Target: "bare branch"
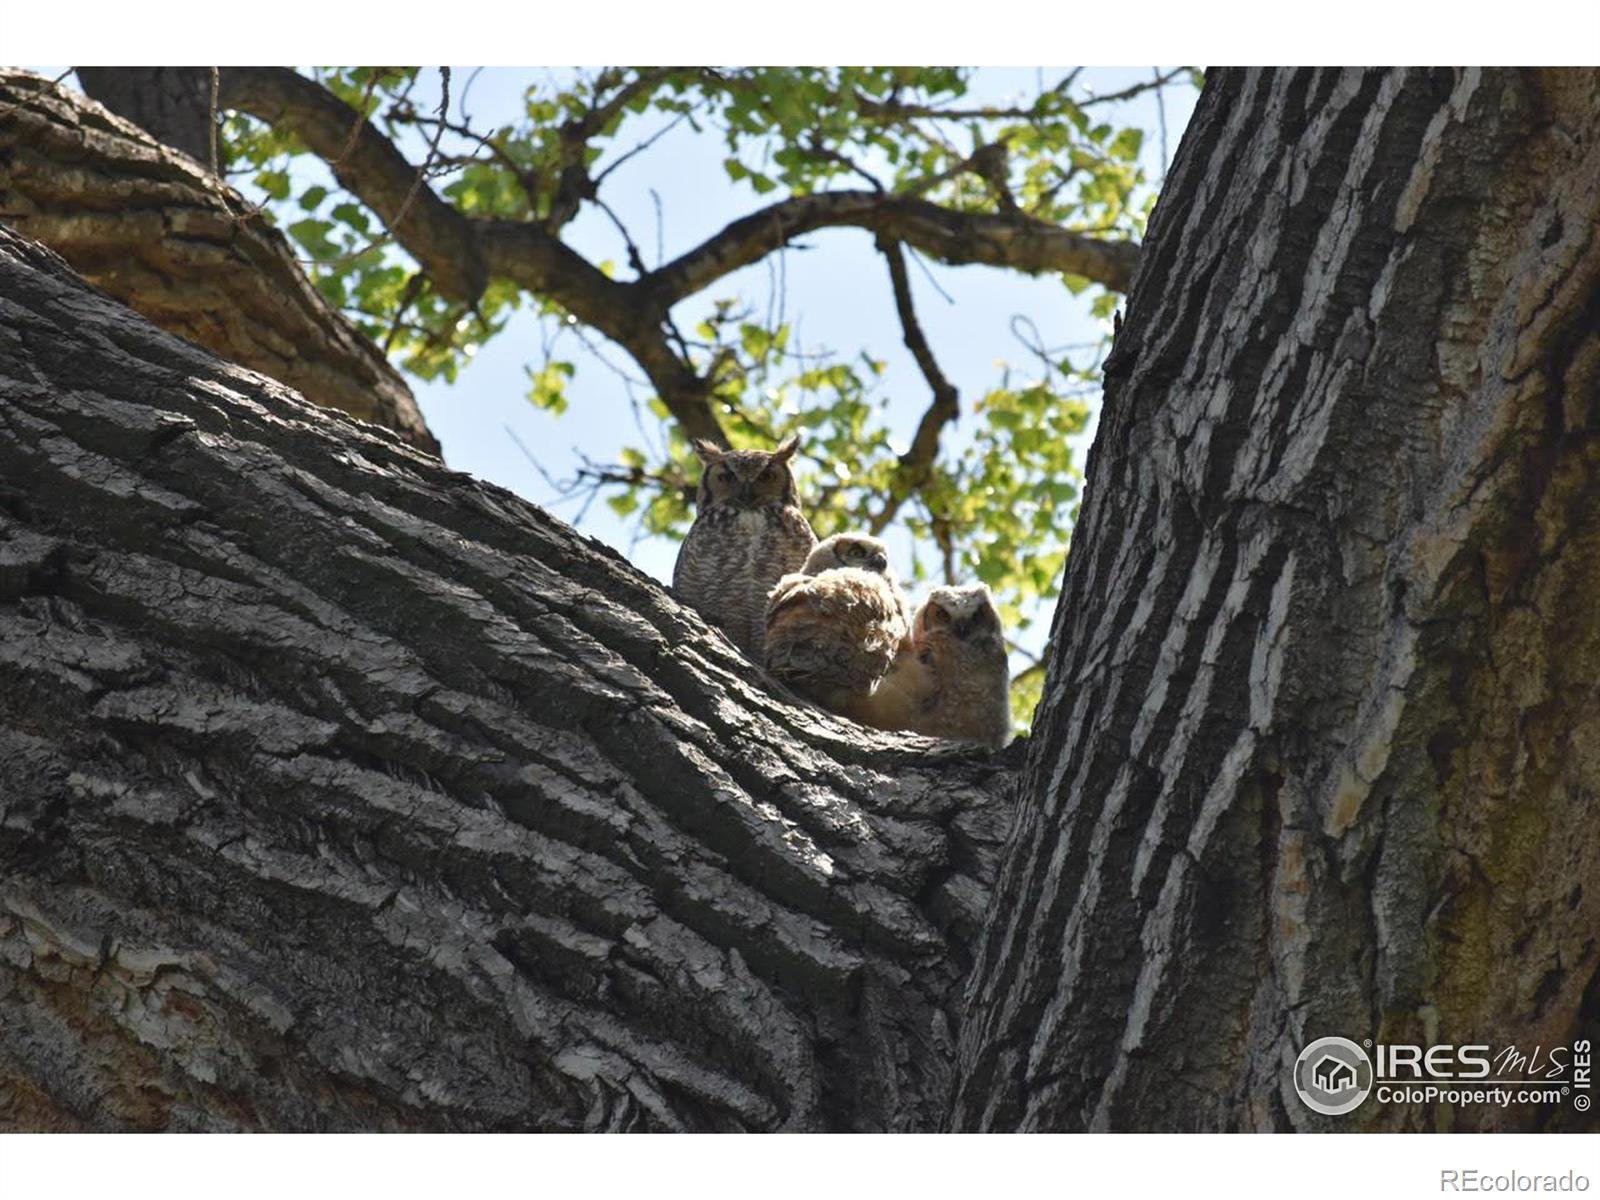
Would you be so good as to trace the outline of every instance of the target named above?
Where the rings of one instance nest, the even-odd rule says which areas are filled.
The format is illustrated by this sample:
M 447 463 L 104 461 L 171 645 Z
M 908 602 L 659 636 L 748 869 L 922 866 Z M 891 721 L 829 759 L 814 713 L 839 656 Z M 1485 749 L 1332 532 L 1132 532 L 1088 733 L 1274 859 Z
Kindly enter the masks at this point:
M 811 142 L 806 151 L 817 157 L 844 167 L 864 180 L 875 192 L 882 193 L 886 190 L 880 180 L 843 153 L 825 146 L 814 134 Z
M 593 180 L 593 187 L 597 190 L 611 174 L 628 161 L 649 149 L 658 141 L 689 118 L 690 113 L 685 112 L 680 114 L 607 165 Z
M 596 329 L 626 349 L 646 372 L 662 401 L 689 437 L 704 438 L 725 446 L 726 437 L 708 405 L 708 384 L 670 346 L 664 327 L 668 304 L 658 302 L 652 294 L 640 290 L 640 283 L 622 284 L 610 279 L 565 244 L 535 224 L 497 219 L 473 222 L 484 258 L 494 275 L 511 280 L 536 293 L 551 298 L 579 320 Z
M 641 71 L 639 75 L 624 85 L 604 103 L 586 112 L 584 116 L 563 126 L 562 137 L 584 142 L 604 129 L 626 106 L 640 95 L 652 89 L 671 76 L 687 69 L 680 67 L 662 67 Z
M 218 135 L 219 95 L 220 88 L 219 79 L 219 68 L 214 66 L 209 68 L 209 97 L 208 134 L 209 168 L 212 175 L 220 177 L 220 165 Z
M 531 205 L 536 202 L 538 183 L 536 174 L 517 162 L 505 149 L 491 138 L 480 133 L 465 123 L 444 121 L 418 113 L 408 105 L 397 105 L 390 111 L 389 119 L 399 124 L 437 125 L 460 137 L 472 140 L 489 152 L 492 158 L 507 170 L 516 180 Z M 455 165 L 482 162 L 478 158 L 467 156 L 449 156 L 443 160 Z
M 1151 90 L 1163 88 L 1179 75 L 1189 72 L 1190 68 L 1185 66 L 1176 68 L 1164 74 L 1158 74 L 1152 80 L 1139 83 L 1112 93 L 1087 98 L 1077 102 L 1080 108 L 1084 108 L 1127 100 Z
M 598 182 L 589 175 L 586 153 L 590 139 L 604 130 L 628 104 L 682 68 L 668 68 L 642 70 L 637 77 L 622 86 L 605 102 L 587 110 L 582 116 L 565 122 L 558 131 L 561 142 L 561 169 L 550 211 L 545 219 L 546 229 L 556 232 L 576 215 L 583 201 L 594 199 Z M 607 72 L 602 72 L 597 83 L 597 93 L 607 80 Z
M 866 98 L 857 98 L 857 112 L 866 119 L 887 122 L 924 118 L 967 120 L 1006 119 L 1032 119 L 1049 114 L 1046 102 L 1050 97 L 1063 96 L 1081 71 L 1081 67 L 1068 73 L 1053 87 L 1042 92 L 1034 103 L 1027 106 L 982 106 L 971 108 L 959 108 L 904 103 L 893 97 L 885 101 L 876 101 Z

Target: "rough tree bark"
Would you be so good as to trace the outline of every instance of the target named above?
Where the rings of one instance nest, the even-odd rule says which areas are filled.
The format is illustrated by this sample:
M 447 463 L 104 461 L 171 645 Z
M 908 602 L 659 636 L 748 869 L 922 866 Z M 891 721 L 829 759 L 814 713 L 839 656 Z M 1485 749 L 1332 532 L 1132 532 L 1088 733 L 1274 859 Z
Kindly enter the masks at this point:
M 406 383 L 375 346 L 309 283 L 286 239 L 250 204 L 205 169 L 206 155 L 182 155 L 84 96 L 27 72 L 0 69 L 0 220 L 53 248 L 85 277 L 163 328 L 294 388 L 310 400 L 395 430 L 430 453 L 439 450 Z M 176 107 L 134 90 L 163 113 Z M 181 77 L 172 80 L 181 100 Z
M 953 1009 L 1006 822 L 1006 773 L 993 758 L 865 732 L 771 696 L 751 665 L 621 559 L 529 506 L 214 360 L 83 289 L 57 261 L 0 231 L 0 1029 L 0 1124 L 118 1127 L 928 1128 L 940 1119 L 950 1080 Z
M 1596 987 L 1600 867 L 1600 72 L 1218 72 L 1209 81 L 1154 218 L 1107 377 L 1105 410 L 1053 637 L 1056 648 L 1021 788 L 1021 816 L 974 977 L 953 1120 L 960 1127 L 1044 1129 L 1484 1128 L 1573 1123 L 1575 1113 L 1369 1105 L 1351 1118 L 1317 1118 L 1294 1096 L 1288 1071 L 1301 1045 L 1326 1034 L 1388 1042 L 1546 1045 L 1600 1032 Z
M 1153 223 L 1115 355 L 1040 714 L 1023 765 L 859 730 L 773 696 L 752 668 L 646 578 L 536 510 L 160 335 L 78 284 L 50 257 L 0 232 L 0 1125 L 46 1127 L 1316 1128 L 1287 1090 L 1287 1061 L 1315 1035 L 1554 1043 L 1595 1019 L 1600 535 L 1600 331 L 1600 84 L 1595 73 L 1214 73 Z M 1340 1127 L 1559 1126 L 1571 1113 L 1372 1109 Z M 1020 818 L 991 892 L 1014 786 Z

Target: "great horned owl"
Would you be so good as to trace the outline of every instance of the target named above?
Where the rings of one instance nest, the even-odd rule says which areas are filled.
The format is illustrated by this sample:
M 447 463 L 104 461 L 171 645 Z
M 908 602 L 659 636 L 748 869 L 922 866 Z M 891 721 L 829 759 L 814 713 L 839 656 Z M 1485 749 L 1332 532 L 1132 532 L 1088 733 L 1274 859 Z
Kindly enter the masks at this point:
M 1001 623 L 988 588 L 981 583 L 958 587 L 936 587 L 914 617 L 912 636 L 915 651 L 912 660 L 899 660 L 886 683 L 893 690 L 884 697 L 903 694 L 908 701 L 904 727 L 930 736 L 978 741 L 998 750 L 1010 740 L 1010 722 L 1008 657 Z
M 909 610 L 881 540 L 863 535 L 839 534 L 822 541 L 808 557 L 800 573 L 784 576 L 772 590 L 767 608 L 764 659 L 767 670 L 800 693 L 834 711 L 854 716 L 857 705 L 867 702 L 899 652 L 909 645 Z
M 801 510 L 789 463 L 799 443 L 791 436 L 772 451 L 726 451 L 699 439 L 692 444 L 704 467 L 698 489 L 696 518 L 679 552 L 674 569 L 673 588 L 678 596 L 723 630 L 746 655 L 759 662 L 763 643 L 767 594 L 784 574 L 800 569 L 817 540 Z

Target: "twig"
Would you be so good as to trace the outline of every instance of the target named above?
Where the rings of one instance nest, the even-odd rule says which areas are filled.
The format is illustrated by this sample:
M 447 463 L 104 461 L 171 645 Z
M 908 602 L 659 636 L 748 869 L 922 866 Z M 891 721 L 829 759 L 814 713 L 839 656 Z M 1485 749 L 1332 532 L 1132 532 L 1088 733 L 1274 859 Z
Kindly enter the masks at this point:
M 648 273 L 648 269 L 637 246 L 627 229 L 609 205 L 596 196 L 591 200 L 610 220 L 624 241 L 630 265 L 640 278 Z
M 1088 98 L 1077 102 L 1079 108 L 1085 108 L 1097 105 L 1116 102 L 1132 98 L 1152 89 L 1160 89 L 1179 75 L 1189 70 L 1189 67 L 1179 67 L 1163 75 L 1157 74 L 1153 80 L 1136 84 L 1116 92 Z
M 411 186 L 393 220 L 385 223 L 392 228 L 402 224 L 423 183 L 427 171 L 436 158 L 444 129 L 444 122 L 448 115 L 451 68 L 440 65 L 439 70 L 441 81 L 441 97 L 438 110 L 439 122 L 429 146 L 429 153 L 423 165 L 418 170 Z
M 688 118 L 690 113 L 681 113 L 655 133 L 649 136 L 613 161 L 593 179 L 593 186 L 596 190 L 606 178 L 627 161 L 646 150 Z
M 220 85 L 220 69 L 213 65 L 209 70 L 208 150 L 210 170 L 214 177 L 220 176 L 219 161 L 218 124 Z
M 448 110 L 449 94 L 450 68 L 441 66 L 441 97 L 434 134 L 429 146 L 429 153 L 423 164 L 417 168 L 410 186 L 395 216 L 391 219 L 385 219 L 379 214 L 386 230 L 358 250 L 348 251 L 324 261 L 308 260 L 320 266 L 329 267 L 353 262 L 396 239 L 393 231 L 403 223 L 410 208 L 420 192 L 423 183 L 436 159 L 445 124 L 444 118 Z M 476 300 L 471 307 L 476 312 Z
M 330 168 L 335 169 L 343 165 L 348 156 L 354 151 L 366 122 L 366 110 L 378 82 L 384 72 L 374 69 L 370 75 L 360 103 L 355 108 L 355 119 L 352 123 L 346 143 L 336 157 L 330 163 Z
M 524 167 L 491 138 L 479 133 L 464 123 L 441 121 L 437 118 L 423 116 L 408 108 L 402 109 L 397 106 L 390 113 L 390 119 L 398 124 L 408 124 L 441 126 L 457 136 L 471 139 L 484 148 L 513 175 L 529 200 L 530 205 L 536 203 L 539 182 L 537 173 Z M 482 161 L 474 157 L 447 156 L 446 160 L 458 165 Z
M 387 356 L 402 326 L 405 315 L 419 296 L 427 281 L 426 273 L 418 271 L 410 276 L 383 343 L 383 353 Z
M 656 222 L 656 260 L 658 267 L 664 260 L 664 230 L 663 207 L 659 192 L 653 186 L 649 191 L 654 210 Z
M 911 260 L 916 264 L 926 280 L 947 304 L 952 305 L 956 303 L 954 298 L 940 283 L 920 253 L 912 249 L 910 253 Z
M 1158 68 L 1152 67 L 1152 73 L 1158 82 L 1156 89 L 1156 99 L 1162 163 L 1161 179 L 1157 187 L 1164 183 L 1169 163 L 1168 146 L 1168 132 L 1163 88 L 1159 84 L 1160 76 Z

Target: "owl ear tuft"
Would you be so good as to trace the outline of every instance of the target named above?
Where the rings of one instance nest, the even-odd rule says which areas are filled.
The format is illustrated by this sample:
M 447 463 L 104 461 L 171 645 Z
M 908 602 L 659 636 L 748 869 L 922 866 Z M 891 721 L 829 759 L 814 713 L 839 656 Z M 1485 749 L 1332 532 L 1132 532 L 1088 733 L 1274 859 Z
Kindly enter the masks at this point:
M 797 452 L 799 442 L 799 435 L 791 435 L 780 443 L 773 453 L 774 460 L 786 462 Z
M 691 439 L 691 447 L 705 466 L 713 465 L 723 457 L 724 451 L 708 440 L 702 439 Z

